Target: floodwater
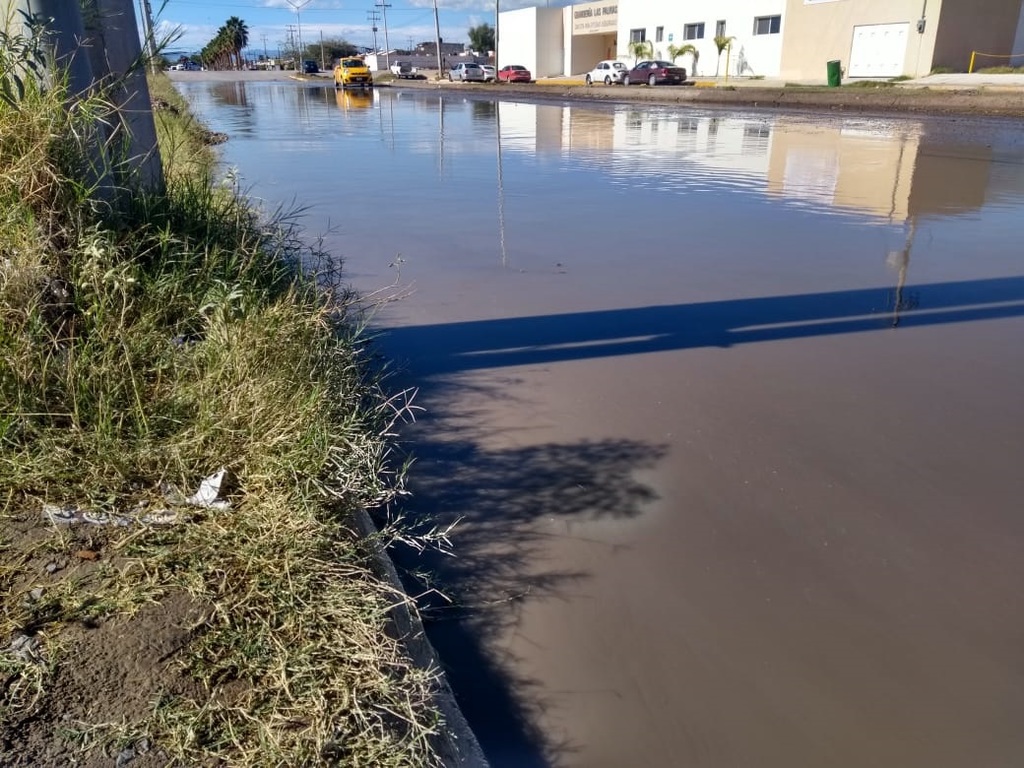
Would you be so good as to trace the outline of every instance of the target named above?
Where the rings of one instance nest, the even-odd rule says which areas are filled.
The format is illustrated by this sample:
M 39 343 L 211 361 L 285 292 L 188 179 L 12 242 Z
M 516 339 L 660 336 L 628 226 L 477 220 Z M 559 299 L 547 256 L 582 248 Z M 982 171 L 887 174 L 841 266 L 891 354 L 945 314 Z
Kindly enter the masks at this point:
M 379 346 L 396 364 L 395 386 L 418 386 L 418 420 L 402 431 L 414 453 L 412 513 L 460 522 L 453 536 L 455 557 L 439 560 L 440 585 L 453 602 L 430 600 L 430 627 L 463 707 L 494 766 L 997 767 L 1024 765 L 1024 128 L 1009 122 L 844 117 L 642 107 L 512 103 L 384 89 L 366 96 L 284 83 L 182 85 L 212 129 L 232 134 L 223 156 L 257 198 L 306 206 L 302 225 L 344 259 L 349 281 L 381 300 Z

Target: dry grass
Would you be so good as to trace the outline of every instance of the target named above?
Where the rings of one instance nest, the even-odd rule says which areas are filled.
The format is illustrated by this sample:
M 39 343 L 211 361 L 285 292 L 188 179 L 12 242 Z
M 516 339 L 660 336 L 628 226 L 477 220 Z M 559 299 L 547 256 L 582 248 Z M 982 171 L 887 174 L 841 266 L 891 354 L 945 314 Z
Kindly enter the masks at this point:
M 400 642 L 389 635 L 388 608 L 403 599 L 372 573 L 368 543 L 352 534 L 349 516 L 356 507 L 387 509 L 403 489 L 402 470 L 392 457 L 391 426 L 407 407 L 401 396 L 392 398 L 366 370 L 360 310 L 323 254 L 313 253 L 300 241 L 292 219 L 258 213 L 236 190 L 211 183 L 212 158 L 197 127 L 164 80 L 153 90 L 174 109 L 163 109 L 157 117 L 168 185 L 165 194 L 134 194 L 130 208 L 106 217 L 83 181 L 91 126 L 105 108 L 101 97 L 68 111 L 61 89 L 33 89 L 16 105 L 0 104 L 0 499 L 5 521 L 38 513 L 41 503 L 73 504 L 114 515 L 163 504 L 166 484 L 193 489 L 200 479 L 224 465 L 234 481 L 228 510 L 192 510 L 179 525 L 103 529 L 101 565 L 84 577 L 59 581 L 40 599 L 26 600 L 39 557 L 75 546 L 64 530 L 45 530 L 26 548 L 6 527 L 0 542 L 0 643 L 25 634 L 39 643 L 36 658 L 0 657 L 7 684 L 0 724 L 13 713 L 30 713 L 67 654 L 60 635 L 68 624 L 131 616 L 142 606 L 184 589 L 204 611 L 175 660 L 198 682 L 201 695 L 163 696 L 142 721 L 77 724 L 82 750 L 145 736 L 183 764 L 416 766 L 437 763 L 430 738 L 442 726 L 432 701 L 435 682 L 429 672 L 411 666 Z M 298 268 L 319 258 L 328 269 L 311 274 Z M 405 536 L 395 527 L 381 536 Z

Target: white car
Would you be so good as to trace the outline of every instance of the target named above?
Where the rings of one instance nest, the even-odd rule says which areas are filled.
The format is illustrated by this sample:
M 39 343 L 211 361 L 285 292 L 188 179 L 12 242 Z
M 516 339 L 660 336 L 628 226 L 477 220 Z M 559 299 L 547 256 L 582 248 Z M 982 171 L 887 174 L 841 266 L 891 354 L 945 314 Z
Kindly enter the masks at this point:
M 451 68 L 448 74 L 449 81 L 455 81 L 464 82 L 469 81 L 486 82 L 486 77 L 485 70 L 478 64 L 470 62 L 468 63 L 460 63 Z
M 496 81 L 497 77 L 496 67 L 491 65 L 486 65 L 480 65 L 484 71 L 485 75 L 485 82 L 492 82 Z
M 595 82 L 599 82 L 609 85 L 622 82 L 629 68 L 623 62 L 615 60 L 605 60 L 598 63 L 592 71 L 586 74 L 585 79 L 588 86 Z

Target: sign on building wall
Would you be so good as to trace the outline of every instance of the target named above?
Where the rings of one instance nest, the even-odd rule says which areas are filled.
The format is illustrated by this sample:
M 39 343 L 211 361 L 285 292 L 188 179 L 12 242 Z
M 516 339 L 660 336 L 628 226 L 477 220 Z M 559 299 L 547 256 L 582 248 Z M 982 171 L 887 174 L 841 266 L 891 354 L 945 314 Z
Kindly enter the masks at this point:
M 605 33 L 615 33 L 617 29 L 617 4 L 605 2 L 592 2 L 572 6 L 572 35 L 581 35 Z

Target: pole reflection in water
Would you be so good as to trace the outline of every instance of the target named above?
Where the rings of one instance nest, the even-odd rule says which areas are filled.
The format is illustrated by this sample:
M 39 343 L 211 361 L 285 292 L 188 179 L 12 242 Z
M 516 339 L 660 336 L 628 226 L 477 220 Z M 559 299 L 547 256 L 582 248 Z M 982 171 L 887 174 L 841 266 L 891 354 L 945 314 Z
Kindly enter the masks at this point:
M 496 105 L 496 142 L 498 197 L 498 217 L 499 239 L 502 266 L 507 267 L 507 258 L 505 232 L 504 197 L 501 120 L 501 102 Z

